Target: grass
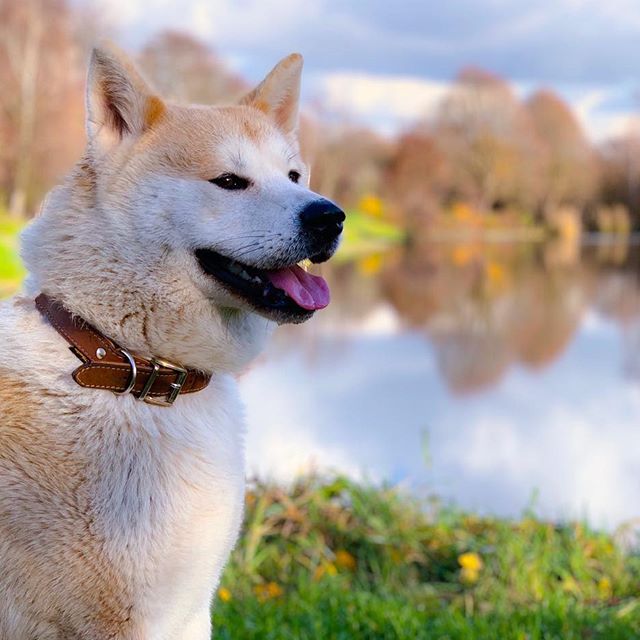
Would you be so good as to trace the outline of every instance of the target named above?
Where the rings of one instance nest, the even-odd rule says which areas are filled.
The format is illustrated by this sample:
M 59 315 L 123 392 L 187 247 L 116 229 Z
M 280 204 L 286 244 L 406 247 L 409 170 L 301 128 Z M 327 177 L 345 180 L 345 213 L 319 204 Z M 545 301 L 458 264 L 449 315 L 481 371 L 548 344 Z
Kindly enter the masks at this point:
M 632 613 L 619 615 L 621 609 L 608 610 L 558 601 L 510 612 L 492 612 L 473 615 L 456 610 L 431 611 L 411 603 L 397 594 L 378 594 L 362 589 L 322 585 L 313 587 L 302 587 L 284 601 L 263 603 L 242 601 L 222 605 L 214 615 L 214 638 L 229 640 L 238 638 L 267 640 L 331 638 L 337 640 L 370 639 L 453 640 L 474 638 L 480 640 L 582 640 L 586 639 L 629 640 L 640 635 L 640 619 Z
M 482 518 L 429 502 L 421 503 L 392 489 L 368 487 L 339 477 L 327 482 L 315 477 L 303 479 L 289 488 L 257 483 L 248 494 L 245 530 L 228 566 L 213 614 L 216 638 L 296 639 L 301 638 L 343 638 L 529 640 L 626 639 L 640 637 L 640 557 L 623 551 L 610 535 L 592 530 L 582 523 L 555 524 L 542 521 L 527 513 L 520 521 Z
M 336 258 L 345 261 L 384 250 L 403 241 L 405 237 L 405 232 L 399 228 L 388 222 L 354 210 L 347 213 L 347 219 L 345 223 L 342 242 Z
M 14 291 L 20 284 L 25 274 L 25 272 L 18 254 L 18 234 L 24 225 L 23 221 L 13 219 L 0 212 L 0 297 L 7 295 Z

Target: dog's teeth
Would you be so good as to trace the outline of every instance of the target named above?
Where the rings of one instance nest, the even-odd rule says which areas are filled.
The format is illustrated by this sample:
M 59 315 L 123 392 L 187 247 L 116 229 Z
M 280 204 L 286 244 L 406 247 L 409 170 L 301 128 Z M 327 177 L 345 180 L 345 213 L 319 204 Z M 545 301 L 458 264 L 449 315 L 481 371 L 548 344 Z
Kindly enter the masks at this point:
M 296 264 L 298 264 L 299 268 L 300 266 L 303 270 L 308 271 L 311 265 L 311 261 L 309 259 L 305 259 Z
M 260 284 L 262 283 L 262 279 L 258 276 L 257 275 L 252 278 L 253 283 L 254 282 Z
M 227 267 L 228 271 L 248 281 L 253 281 L 254 277 L 249 274 L 240 264 L 235 262 L 231 262 Z

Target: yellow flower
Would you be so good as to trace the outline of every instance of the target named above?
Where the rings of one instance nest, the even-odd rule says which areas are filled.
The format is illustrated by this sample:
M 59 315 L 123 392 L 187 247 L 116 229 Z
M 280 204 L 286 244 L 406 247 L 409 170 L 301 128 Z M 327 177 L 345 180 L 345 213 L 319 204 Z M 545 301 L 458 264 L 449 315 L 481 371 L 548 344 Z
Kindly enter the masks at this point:
M 475 583 L 478 580 L 480 571 L 484 565 L 481 558 L 476 552 L 467 552 L 462 554 L 458 558 L 458 562 L 461 568 L 460 575 L 462 581 L 469 584 Z
M 332 563 L 324 562 L 316 568 L 313 578 L 315 581 L 319 581 L 324 575 L 330 576 L 334 576 L 337 574 L 337 570 L 336 566 Z
M 458 245 L 453 249 L 452 254 L 452 260 L 454 265 L 460 267 L 464 266 L 468 264 L 473 260 L 474 256 L 474 249 L 469 245 Z
M 467 552 L 462 554 L 458 558 L 458 562 L 462 569 L 469 571 L 478 572 L 482 569 L 483 565 L 482 559 L 477 553 L 473 552 Z
M 613 593 L 612 584 L 609 578 L 604 576 L 599 579 L 597 587 L 600 597 L 604 599 L 608 599 L 612 597 Z
M 469 205 L 465 203 L 459 202 L 452 205 L 451 212 L 456 222 L 465 225 L 472 225 L 479 222 L 480 217 L 476 211 Z
M 218 595 L 220 599 L 224 602 L 229 602 L 232 598 L 231 592 L 226 588 L 225 587 L 221 587 L 218 591 Z
M 460 572 L 462 582 L 470 584 L 477 582 L 479 575 L 479 571 L 471 569 L 465 568 L 463 567 Z
M 335 563 L 338 568 L 345 569 L 351 571 L 355 570 L 356 566 L 356 559 L 348 551 L 344 550 L 338 550 L 335 555 Z
M 272 581 L 264 584 L 255 585 L 254 592 L 258 599 L 262 602 L 279 597 L 283 594 L 283 590 L 281 586 L 276 583 Z
M 283 590 L 281 586 L 274 582 L 268 582 L 267 587 L 268 593 L 271 598 L 275 598 L 280 596 L 283 594 Z
M 362 197 L 359 203 L 359 209 L 364 213 L 373 217 L 381 217 L 383 213 L 383 202 L 379 197 L 371 194 L 369 194 Z
M 374 275 L 379 272 L 382 266 L 382 256 L 379 254 L 373 254 L 360 259 L 357 263 L 358 270 L 365 276 Z
M 489 262 L 485 269 L 486 275 L 490 285 L 496 288 L 500 288 L 505 285 L 507 278 L 507 274 L 505 268 L 500 264 L 493 262 Z

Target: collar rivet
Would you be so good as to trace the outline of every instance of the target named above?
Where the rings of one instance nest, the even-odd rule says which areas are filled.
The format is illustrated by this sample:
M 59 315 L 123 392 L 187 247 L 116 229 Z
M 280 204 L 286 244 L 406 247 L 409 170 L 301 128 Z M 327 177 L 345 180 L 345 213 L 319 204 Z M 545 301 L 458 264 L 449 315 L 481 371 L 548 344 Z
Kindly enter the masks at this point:
M 101 360 L 102 359 L 106 356 L 106 350 L 100 347 L 96 351 L 96 357 Z

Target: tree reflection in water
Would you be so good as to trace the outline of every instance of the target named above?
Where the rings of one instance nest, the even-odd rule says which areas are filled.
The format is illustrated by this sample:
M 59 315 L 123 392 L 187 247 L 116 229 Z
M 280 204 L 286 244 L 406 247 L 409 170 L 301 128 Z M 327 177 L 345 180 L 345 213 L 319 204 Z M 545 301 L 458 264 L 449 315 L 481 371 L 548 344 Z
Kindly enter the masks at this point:
M 624 367 L 627 374 L 640 378 L 640 247 L 625 243 L 600 243 L 577 245 L 556 240 L 544 243 L 492 243 L 470 242 L 465 244 L 417 242 L 392 253 L 336 266 L 326 266 L 324 270 L 331 283 L 333 301 L 329 309 L 304 328 L 311 338 L 323 326 L 333 326 L 337 333 L 354 331 L 383 305 L 390 305 L 397 316 L 398 328 L 422 332 L 434 348 L 440 374 L 452 391 L 460 393 L 479 391 L 497 384 L 513 366 L 521 366 L 535 370 L 546 368 L 564 353 L 588 312 L 595 312 L 614 321 L 620 328 L 624 343 Z

